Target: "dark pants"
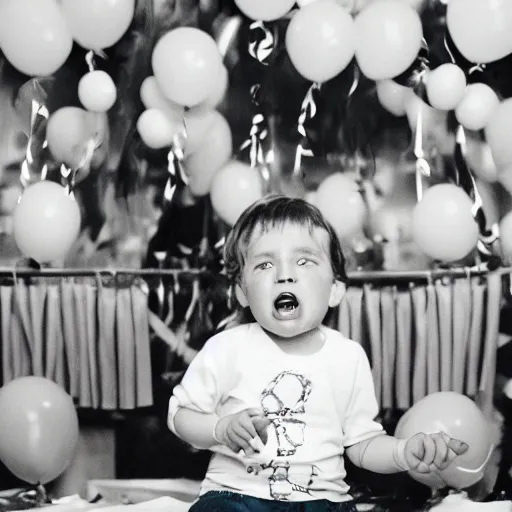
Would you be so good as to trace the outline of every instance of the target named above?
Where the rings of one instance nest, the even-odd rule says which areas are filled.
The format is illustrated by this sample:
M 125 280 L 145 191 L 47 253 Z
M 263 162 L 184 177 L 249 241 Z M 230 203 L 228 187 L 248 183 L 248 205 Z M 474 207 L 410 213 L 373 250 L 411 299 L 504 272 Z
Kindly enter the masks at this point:
M 256 498 L 228 491 L 210 491 L 201 496 L 197 502 L 189 509 L 189 512 L 357 512 L 354 502 L 350 501 L 342 503 L 335 503 L 325 500 L 318 500 L 302 502 L 288 502 L 269 500 Z

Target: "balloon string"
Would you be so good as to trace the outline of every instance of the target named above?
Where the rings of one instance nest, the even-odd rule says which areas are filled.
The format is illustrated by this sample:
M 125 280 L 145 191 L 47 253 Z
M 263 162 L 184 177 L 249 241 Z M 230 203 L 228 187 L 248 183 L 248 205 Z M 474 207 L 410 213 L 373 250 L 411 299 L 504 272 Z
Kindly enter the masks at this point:
M 69 167 L 64 164 L 61 164 L 60 171 L 61 176 L 65 181 L 65 187 L 68 195 L 72 196 L 76 183 L 76 177 L 80 170 L 89 171 L 95 151 L 101 143 L 99 142 L 98 137 L 93 137 L 86 142 L 81 158 L 77 165 L 73 168 Z
M 309 138 L 306 129 L 306 123 L 312 120 L 316 115 L 317 111 L 316 96 L 320 91 L 321 85 L 318 83 L 313 83 L 308 90 L 301 105 L 301 111 L 298 119 L 297 130 L 300 136 L 300 140 L 297 146 L 295 155 L 293 171 L 293 176 L 297 178 L 302 175 L 302 157 L 313 157 L 314 154 L 310 146 Z
M 164 192 L 164 197 L 167 202 L 171 202 L 177 190 L 186 187 L 189 183 L 189 179 L 185 172 L 183 165 L 184 156 L 184 149 L 187 138 L 187 128 L 185 118 L 183 118 L 182 129 L 175 134 L 171 148 L 168 154 L 168 171 L 169 175 Z
M 478 190 L 477 184 L 467 163 L 466 156 L 467 152 L 465 131 L 463 126 L 459 125 L 456 132 L 456 139 L 454 153 L 454 162 L 457 182 L 469 196 L 473 202 L 472 209 L 472 214 L 479 228 L 479 240 L 478 249 L 488 256 L 492 255 L 491 247 L 499 238 L 499 225 L 495 222 L 488 230 L 486 216 L 483 207 L 483 202 Z
M 423 177 L 431 177 L 431 171 L 430 166 L 425 158 L 425 152 L 423 146 L 423 105 L 420 104 L 416 120 L 415 132 L 414 153 L 416 160 L 415 173 L 417 202 L 421 201 L 423 194 Z
M 20 182 L 24 188 L 33 181 L 33 176 L 34 168 L 37 164 L 34 154 L 34 150 L 36 145 L 38 150 L 47 147 L 46 137 L 41 135 L 46 132 L 46 127 L 49 117 L 49 111 L 46 106 L 35 99 L 32 99 L 31 106 L 31 110 L 30 129 L 24 162 L 22 162 L 21 169 Z M 44 162 L 38 174 L 41 180 L 47 179 L 48 165 Z
M 89 72 L 93 72 L 96 68 L 95 57 L 95 53 L 92 49 L 86 53 L 85 60 L 88 67 Z

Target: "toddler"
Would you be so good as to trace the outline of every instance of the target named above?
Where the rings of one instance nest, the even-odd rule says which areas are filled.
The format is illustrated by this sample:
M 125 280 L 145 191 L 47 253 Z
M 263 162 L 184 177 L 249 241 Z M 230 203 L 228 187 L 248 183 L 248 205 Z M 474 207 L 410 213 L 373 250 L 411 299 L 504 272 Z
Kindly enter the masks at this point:
M 228 236 L 224 252 L 225 267 L 240 305 L 249 310 L 256 322 L 236 326 L 212 337 L 191 363 L 169 402 L 168 425 L 175 434 L 193 446 L 214 452 L 198 498 L 190 510 L 194 512 L 265 512 L 269 511 L 356 512 L 345 478 L 344 455 L 356 465 L 375 472 L 388 473 L 410 470 L 429 472 L 447 467 L 455 457 L 468 449 L 467 445 L 442 433 L 418 434 L 405 441 L 386 435 L 381 425 L 375 421 L 378 409 L 369 361 L 361 345 L 322 324 L 329 309 L 338 306 L 344 294 L 346 277 L 342 251 L 337 236 L 316 207 L 301 199 L 278 196 L 268 196 L 252 205 L 241 215 Z

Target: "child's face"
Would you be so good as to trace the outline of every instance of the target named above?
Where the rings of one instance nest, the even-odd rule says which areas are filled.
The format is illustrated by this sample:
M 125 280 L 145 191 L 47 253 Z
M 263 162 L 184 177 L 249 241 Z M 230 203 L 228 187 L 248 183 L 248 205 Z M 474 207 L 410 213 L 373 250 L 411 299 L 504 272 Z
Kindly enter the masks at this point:
M 331 265 L 329 251 L 329 234 L 321 228 L 315 228 L 310 232 L 309 227 L 291 223 L 290 222 L 263 232 L 257 227 L 250 240 L 240 285 L 236 288 L 237 298 L 243 307 L 249 306 L 255 319 L 263 328 L 279 337 L 290 338 L 308 332 L 320 325 L 327 312 L 328 308 L 338 306 L 345 289 L 343 282 L 335 281 Z

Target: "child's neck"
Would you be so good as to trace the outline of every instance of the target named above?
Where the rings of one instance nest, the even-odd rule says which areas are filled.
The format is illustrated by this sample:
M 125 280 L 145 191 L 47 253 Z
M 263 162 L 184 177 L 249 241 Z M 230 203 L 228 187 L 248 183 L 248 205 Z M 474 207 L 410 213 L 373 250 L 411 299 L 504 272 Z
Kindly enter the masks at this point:
M 288 354 L 299 355 L 311 355 L 321 350 L 325 342 L 325 336 L 319 326 L 309 331 L 293 337 L 280 337 L 268 331 L 265 331 L 272 341 L 284 352 Z

